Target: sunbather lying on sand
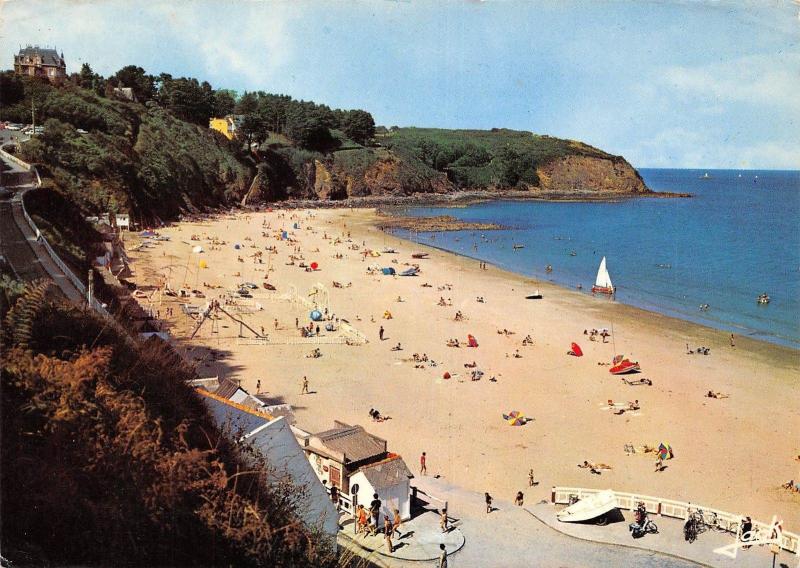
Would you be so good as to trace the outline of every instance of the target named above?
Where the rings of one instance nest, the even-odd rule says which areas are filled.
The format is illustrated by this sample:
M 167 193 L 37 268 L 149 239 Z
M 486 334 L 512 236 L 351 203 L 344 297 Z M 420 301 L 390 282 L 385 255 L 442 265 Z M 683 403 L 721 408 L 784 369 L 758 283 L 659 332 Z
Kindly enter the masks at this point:
M 729 395 L 720 392 L 708 391 L 708 392 L 705 396 L 705 397 L 718 399 L 729 398 Z
M 580 468 L 589 469 L 593 473 L 599 474 L 601 470 L 612 470 L 612 467 L 606 464 L 600 463 L 596 464 L 588 462 L 589 461 L 585 461 L 577 466 Z

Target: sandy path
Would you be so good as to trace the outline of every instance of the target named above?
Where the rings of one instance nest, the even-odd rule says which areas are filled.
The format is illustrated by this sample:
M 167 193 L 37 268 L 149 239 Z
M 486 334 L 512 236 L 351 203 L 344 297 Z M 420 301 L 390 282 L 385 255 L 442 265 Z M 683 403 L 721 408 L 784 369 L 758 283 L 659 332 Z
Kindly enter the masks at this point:
M 347 319 L 370 338 L 366 346 L 322 345 L 323 358 L 308 360 L 309 345 L 246 346 L 235 343 L 238 326 L 221 320 L 217 334 L 205 326 L 193 343 L 226 352 L 224 360 L 199 368 L 204 376 L 220 373 L 238 378 L 253 393 L 260 378 L 263 390 L 294 405 L 299 427 L 312 431 L 328 428 L 334 419 L 361 424 L 388 441 L 416 473 L 420 451 L 427 451 L 429 471 L 467 488 L 491 492 L 510 501 L 517 490 L 526 488 L 528 468 L 534 468 L 540 486 L 525 500 L 547 498 L 552 485 L 606 487 L 702 503 L 768 521 L 776 513 L 785 517 L 787 530 L 800 531 L 800 498 L 778 488 L 782 482 L 800 478 L 800 409 L 800 353 L 790 349 L 741 338 L 732 349 L 725 333 L 548 285 L 492 268 L 483 272 L 474 261 L 432 249 L 419 277 L 367 276 L 367 265 L 402 267 L 420 247 L 373 229 L 370 209 L 255 213 L 201 223 L 186 223 L 163 230 L 173 240 L 135 254 L 138 284 L 155 284 L 162 267 L 172 264 L 172 287 L 180 286 L 189 261 L 188 284 L 205 282 L 229 286 L 245 280 L 261 283 L 270 265 L 269 281 L 281 292 L 294 284 L 303 294 L 319 281 L 330 291 L 332 313 Z M 262 325 L 275 337 L 296 338 L 295 317 L 307 324 L 307 313 L 286 302 L 262 302 L 266 310 L 243 317 L 257 329 Z M 611 360 L 615 350 L 639 361 L 653 386 L 629 387 L 597 363 Z M 653 456 L 625 456 L 624 444 L 654 444 L 669 441 L 677 454 L 662 473 L 655 473 Z M 280 227 L 295 235 L 307 263 L 318 261 L 322 270 L 310 272 L 285 264 L 293 248 L 274 237 Z M 390 245 L 400 253 L 364 260 L 347 242 L 335 245 L 322 234 L 340 237 L 348 230 L 354 243 L 378 250 Z M 220 250 L 206 250 L 202 257 L 210 267 L 196 275 L 196 261 L 190 254 L 191 245 L 209 246 L 206 235 L 228 241 Z M 641 402 L 641 410 L 617 416 L 604 407 L 607 400 Z M 516 409 L 536 419 L 523 427 L 508 427 L 500 414 Z M 589 342 L 582 331 L 613 326 L 614 343 Z M 185 337 L 192 323 L 177 309 L 169 322 L 177 339 Z M 597 476 L 575 466 L 584 460 L 610 464 L 615 469 Z M 481 343 L 477 349 L 446 347 L 450 336 L 465 341 L 469 332 Z M 278 253 L 257 266 L 246 256 L 276 244 Z M 417 370 L 409 359 L 414 352 L 425 353 L 439 365 Z M 470 381 L 463 363 L 474 361 L 486 374 L 481 381 Z M 685 355 L 685 343 L 711 347 L 710 356 Z M 367 412 L 373 406 L 393 419 L 371 424 Z M 581 358 L 566 356 L 571 341 L 578 341 L 586 354 Z M 303 374 L 309 377 L 313 395 L 299 395 Z M 708 389 L 731 394 L 722 401 L 703 397 Z M 546 295 L 540 302 L 523 299 L 535 287 Z M 534 347 L 520 346 L 528 332 L 534 337 Z M 437 307 L 440 296 L 452 299 L 452 307 Z M 332 280 L 353 284 L 348 288 L 332 288 Z M 453 322 L 456 310 L 461 310 L 468 321 Z M 389 321 L 380 317 L 387 308 L 395 317 Z M 510 336 L 496 334 L 503 327 L 516 333 Z M 245 245 L 241 251 L 233 250 L 233 241 Z M 377 340 L 381 324 L 387 340 Z M 522 358 L 506 357 L 519 348 Z M 188 239 L 191 234 L 201 235 L 200 243 Z M 404 351 L 390 350 L 399 341 Z M 443 380 L 445 370 L 457 376 Z M 438 290 L 447 282 L 453 289 Z

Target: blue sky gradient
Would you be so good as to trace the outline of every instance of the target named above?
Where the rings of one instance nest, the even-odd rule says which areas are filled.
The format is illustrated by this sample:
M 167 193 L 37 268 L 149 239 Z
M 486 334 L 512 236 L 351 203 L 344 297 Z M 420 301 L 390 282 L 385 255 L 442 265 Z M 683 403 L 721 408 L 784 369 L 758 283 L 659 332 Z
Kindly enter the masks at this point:
M 151 73 L 165 72 L 208 80 L 215 87 L 283 93 L 336 107 L 368 109 L 379 124 L 463 128 L 505 127 L 582 140 L 627 158 L 637 167 L 760 168 L 799 169 L 800 157 L 800 4 L 793 2 L 663 1 L 530 2 L 492 0 L 468 2 L 400 1 L 229 1 L 161 2 L 49 0 L 8 0 L 0 6 L 0 52 L 10 66 L 20 44 L 56 45 L 65 54 L 69 71 L 77 71 L 84 60 L 105 76 L 128 64 L 139 64 Z

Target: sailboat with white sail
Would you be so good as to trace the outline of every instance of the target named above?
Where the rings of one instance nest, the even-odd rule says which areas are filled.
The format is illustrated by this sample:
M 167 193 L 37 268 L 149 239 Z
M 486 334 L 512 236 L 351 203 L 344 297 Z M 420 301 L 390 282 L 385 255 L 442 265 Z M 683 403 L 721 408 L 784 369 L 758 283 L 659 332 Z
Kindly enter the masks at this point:
M 606 257 L 604 256 L 601 261 L 594 286 L 592 288 L 592 293 L 599 293 L 611 295 L 614 294 L 615 289 L 609 275 L 606 264 Z

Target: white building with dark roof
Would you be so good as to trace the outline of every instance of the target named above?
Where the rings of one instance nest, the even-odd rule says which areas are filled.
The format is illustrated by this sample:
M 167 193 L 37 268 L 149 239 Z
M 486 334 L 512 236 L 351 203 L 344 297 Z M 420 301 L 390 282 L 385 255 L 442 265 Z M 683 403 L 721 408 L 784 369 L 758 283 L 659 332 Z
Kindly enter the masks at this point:
M 336 486 L 343 497 L 341 507 L 350 513 L 360 504 L 368 507 L 373 498 L 373 494 L 377 493 L 382 502 L 382 515 L 391 514 L 396 507 L 404 519 L 410 518 L 410 480 L 413 476 L 400 455 L 388 452 L 386 440 L 369 433 L 359 425 L 352 426 L 335 420 L 334 428 L 314 434 L 301 435 L 300 441 L 317 476 L 327 487 Z
M 63 52 L 59 55 L 56 49 L 46 48 L 42 48 L 30 45 L 21 49 L 18 54 L 14 56 L 14 70 L 17 74 L 30 76 L 47 78 L 51 83 L 59 83 L 66 79 L 66 67 Z
M 327 491 L 311 467 L 290 425 L 284 417 L 277 418 L 209 392 L 201 387 L 196 390 L 201 396 L 216 424 L 222 429 L 237 437 L 240 442 L 247 443 L 265 458 L 270 467 L 267 475 L 276 482 L 287 478 L 296 486 L 306 488 L 306 495 L 299 507 L 298 513 L 303 522 L 309 527 L 317 529 L 330 537 L 332 546 L 334 545 L 339 526 L 338 512 Z

